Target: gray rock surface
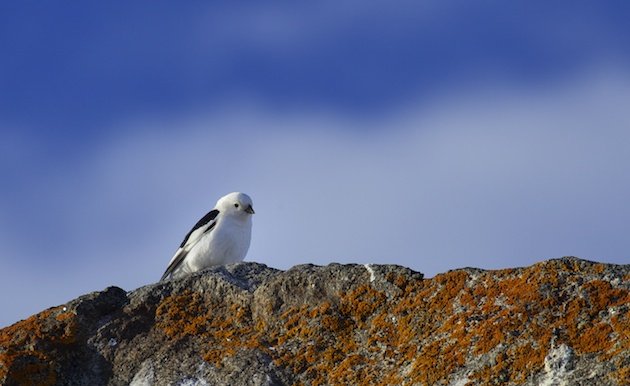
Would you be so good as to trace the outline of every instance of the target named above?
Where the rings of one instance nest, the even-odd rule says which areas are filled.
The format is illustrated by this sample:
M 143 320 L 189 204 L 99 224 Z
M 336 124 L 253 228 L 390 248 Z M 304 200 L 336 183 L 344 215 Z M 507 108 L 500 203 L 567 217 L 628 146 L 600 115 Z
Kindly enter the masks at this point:
M 149 285 L 128 293 L 116 287 L 85 295 L 64 305 L 51 308 L 0 331 L 0 383 L 4 385 L 220 385 L 363 384 L 456 385 L 477 384 L 538 385 L 630 385 L 630 266 L 600 264 L 574 258 L 561 258 L 522 268 L 494 271 L 467 268 L 424 279 L 420 273 L 395 265 L 301 265 L 284 272 L 254 263 L 244 263 L 215 268 L 186 278 Z

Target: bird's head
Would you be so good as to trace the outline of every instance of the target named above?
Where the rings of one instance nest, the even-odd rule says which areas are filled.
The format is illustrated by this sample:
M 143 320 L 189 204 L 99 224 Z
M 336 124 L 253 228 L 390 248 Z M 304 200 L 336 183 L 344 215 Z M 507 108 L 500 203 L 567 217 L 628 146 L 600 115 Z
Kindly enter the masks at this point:
M 247 195 L 243 193 L 238 192 L 234 192 L 221 197 L 216 204 L 216 208 L 223 213 L 228 214 L 232 214 L 240 217 L 247 218 L 252 217 L 250 216 L 256 212 L 254 212 L 252 199 Z

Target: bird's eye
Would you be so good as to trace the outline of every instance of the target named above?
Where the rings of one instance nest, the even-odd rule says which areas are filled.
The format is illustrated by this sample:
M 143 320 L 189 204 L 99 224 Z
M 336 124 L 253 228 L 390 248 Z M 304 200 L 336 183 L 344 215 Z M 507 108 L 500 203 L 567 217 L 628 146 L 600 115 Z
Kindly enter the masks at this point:
M 236 202 L 234 205 L 235 208 L 238 208 L 239 206 L 238 202 L 237 204 Z

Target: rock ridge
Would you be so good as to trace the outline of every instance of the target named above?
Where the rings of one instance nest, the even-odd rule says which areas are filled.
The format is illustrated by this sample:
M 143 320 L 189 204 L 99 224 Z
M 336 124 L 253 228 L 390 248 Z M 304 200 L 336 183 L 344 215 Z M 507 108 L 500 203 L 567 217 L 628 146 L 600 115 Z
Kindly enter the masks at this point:
M 331 264 L 327 266 L 302 265 L 283 271 L 252 262 L 218 267 L 181 279 L 151 284 L 130 292 L 114 287 L 88 294 L 0 330 L 0 385 L 278 385 L 369 384 L 424 385 L 630 385 L 630 265 L 603 264 L 571 257 L 543 261 L 528 267 L 489 271 L 473 268 L 453 270 L 428 279 L 410 269 L 393 265 Z

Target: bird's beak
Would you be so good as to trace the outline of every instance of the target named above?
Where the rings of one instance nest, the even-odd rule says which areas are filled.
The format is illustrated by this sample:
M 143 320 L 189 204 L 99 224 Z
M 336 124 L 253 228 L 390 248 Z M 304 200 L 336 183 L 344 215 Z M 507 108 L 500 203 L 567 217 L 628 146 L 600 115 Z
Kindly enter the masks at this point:
M 250 214 L 254 214 L 255 212 L 252 206 L 250 204 L 245 210 L 246 212 Z

